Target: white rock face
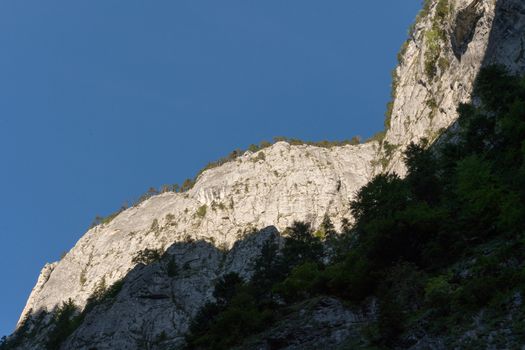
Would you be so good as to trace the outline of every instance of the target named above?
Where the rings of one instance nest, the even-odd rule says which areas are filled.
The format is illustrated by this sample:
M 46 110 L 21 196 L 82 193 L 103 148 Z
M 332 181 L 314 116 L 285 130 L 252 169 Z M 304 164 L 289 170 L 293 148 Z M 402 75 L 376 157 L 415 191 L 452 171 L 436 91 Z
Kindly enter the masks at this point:
M 88 231 L 61 261 L 47 267 L 32 293 L 22 316 L 23 319 L 29 311 L 52 310 L 70 297 L 81 308 L 103 278 L 107 286 L 126 275 L 134 266 L 131 259 L 144 248 L 165 250 L 174 243 L 192 239 L 209 241 L 215 245 L 230 247 L 247 231 L 274 225 L 281 230 L 287 227 L 295 220 L 311 221 L 314 226 L 320 223 L 325 213 L 329 214 L 337 225 L 343 217 L 349 217 L 349 198 L 371 178 L 373 170 L 371 165 L 379 146 L 375 143 L 328 149 L 310 146 L 292 146 L 282 141 L 268 148 L 253 154 L 248 152 L 234 161 L 204 172 L 199 178 L 193 189 L 186 193 L 166 193 L 150 198 L 138 206 L 124 211 L 108 224 L 98 226 Z M 265 160 L 260 159 L 260 153 L 264 153 Z
M 385 169 L 379 168 L 378 171 L 388 170 L 403 175 L 405 171 L 401 153 L 410 142 L 418 142 L 423 136 L 434 142 L 442 130 L 451 126 L 458 119 L 457 108 L 460 103 L 470 102 L 472 96 L 474 81 L 481 67 L 488 64 L 503 64 L 516 73 L 525 71 L 524 37 L 525 27 L 525 3 L 521 0 L 455 0 L 450 2 L 448 13 L 440 28 L 446 39 L 438 41 L 440 55 L 433 60 L 428 60 L 430 41 L 428 34 L 436 20 L 436 8 L 439 1 L 433 1 L 428 16 L 422 18 L 416 23 L 400 64 L 396 71 L 398 79 L 389 129 L 384 140 L 394 148 L 389 165 Z M 436 68 L 436 76 L 430 77 L 426 72 L 426 63 L 433 61 Z M 383 146 L 383 158 L 386 151 Z
M 250 275 L 246 270 L 250 265 L 252 258 L 259 253 L 264 242 L 280 238 L 275 227 L 269 227 L 246 238 L 227 253 L 221 251 L 209 243 L 201 241 L 188 243 L 177 243 L 170 247 L 163 259 L 147 266 L 139 265 L 128 274 L 121 291 L 114 301 L 99 305 L 88 315 L 83 323 L 64 345 L 66 349 L 88 350 L 94 348 L 101 349 L 174 349 L 184 345 L 184 337 L 191 320 L 195 314 L 212 296 L 215 280 L 225 273 L 235 272 L 246 278 Z M 177 262 L 176 273 L 171 276 L 167 274 L 167 267 L 171 259 Z
M 69 339 L 65 348 L 84 348 L 86 339 L 102 337 L 96 348 L 141 348 L 131 341 L 133 333 L 152 337 L 169 322 L 173 325 L 172 341 L 178 344 L 190 318 L 211 295 L 214 279 L 230 270 L 249 276 L 249 263 L 259 251 L 260 245 L 249 243 L 245 250 L 233 250 L 226 258 L 213 247 L 230 247 L 247 232 L 273 225 L 280 231 L 296 220 L 309 221 L 316 227 L 327 213 L 337 226 L 344 217 L 350 218 L 349 201 L 374 175 L 383 171 L 394 171 L 404 175 L 401 152 L 411 142 L 427 137 L 434 141 L 442 129 L 451 126 L 457 118 L 456 109 L 459 103 L 470 101 L 476 75 L 484 64 L 501 63 L 516 72 L 525 72 L 524 44 L 525 22 L 525 1 L 518 0 L 450 0 L 451 8 L 441 26 L 444 39 L 440 40 L 435 77 L 428 77 L 426 66 L 429 43 L 428 34 L 436 15 L 437 0 L 433 0 L 428 15 L 422 17 L 416 24 L 397 72 L 398 80 L 390 126 L 382 145 L 375 141 L 360 145 L 326 148 L 302 145 L 294 147 L 282 141 L 254 154 L 248 152 L 236 160 L 202 173 L 193 189 L 186 193 L 165 193 L 151 198 L 140 204 L 121 213 L 110 223 L 90 229 L 63 259 L 44 268 L 21 316 L 21 320 L 42 310 L 51 311 L 70 297 L 81 308 L 102 280 L 108 285 L 130 274 L 118 301 L 108 309 L 101 309 L 87 318 L 84 325 Z M 189 259 L 195 259 L 195 274 L 181 279 L 169 280 L 158 277 L 160 264 L 137 269 L 131 259 L 145 248 L 167 250 L 170 246 L 168 253 L 177 256 L 179 266 Z M 137 295 L 142 288 L 152 294 L 151 288 L 157 288 L 156 294 L 170 296 L 170 303 L 178 306 L 161 313 L 165 300 L 140 299 Z M 200 243 L 189 250 L 179 251 L 174 242 L 187 242 L 191 239 L 208 241 L 212 245 Z M 130 320 L 124 326 L 117 321 L 120 316 Z M 145 328 L 156 316 L 158 321 Z M 25 348 L 38 348 L 33 344 Z

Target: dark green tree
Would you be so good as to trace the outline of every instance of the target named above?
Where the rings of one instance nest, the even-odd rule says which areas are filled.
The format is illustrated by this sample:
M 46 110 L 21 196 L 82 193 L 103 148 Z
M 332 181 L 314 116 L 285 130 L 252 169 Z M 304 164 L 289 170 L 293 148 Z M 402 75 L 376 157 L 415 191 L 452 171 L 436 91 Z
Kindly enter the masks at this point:
M 71 334 L 76 330 L 81 323 L 83 318 L 78 308 L 70 298 L 68 301 L 63 303 L 56 311 L 53 320 L 54 326 L 48 337 L 46 344 L 46 348 L 50 350 L 58 350 L 60 346 L 67 338 Z
M 223 306 L 230 302 L 232 298 L 236 295 L 238 289 L 244 285 L 243 279 L 236 273 L 228 273 L 220 278 L 217 282 L 214 289 L 213 295 L 216 300 L 216 302 L 219 306 Z
M 320 228 L 323 233 L 324 237 L 328 239 L 333 238 L 337 233 L 333 224 L 328 214 L 325 214 L 322 222 Z
M 183 183 L 180 188 L 180 192 L 186 192 L 193 188 L 195 182 L 193 179 L 187 178 Z
M 269 239 L 262 244 L 261 253 L 255 260 L 253 264 L 253 269 L 254 271 L 252 279 L 252 283 L 258 286 L 260 291 L 264 294 L 268 292 L 273 284 L 283 278 L 285 272 L 280 268 L 279 261 L 279 248 L 277 242 L 273 239 Z
M 406 184 L 397 174 L 382 174 L 377 176 L 369 183 L 360 189 L 355 199 L 351 201 L 351 212 L 355 219 L 358 227 L 377 218 L 391 217 L 394 213 L 407 206 L 411 196 Z
M 409 183 L 412 190 L 417 199 L 425 201 L 429 203 L 435 203 L 439 200 L 441 188 L 437 174 L 437 170 L 438 166 L 436 158 L 433 152 L 425 147 L 427 147 L 428 140 L 424 139 L 418 144 L 410 143 L 404 153 L 404 159 L 408 173 L 406 178 Z
M 323 246 L 320 239 L 314 236 L 310 223 L 295 221 L 285 232 L 287 235 L 282 252 L 283 271 L 287 271 L 296 266 L 308 262 L 320 262 L 323 254 Z

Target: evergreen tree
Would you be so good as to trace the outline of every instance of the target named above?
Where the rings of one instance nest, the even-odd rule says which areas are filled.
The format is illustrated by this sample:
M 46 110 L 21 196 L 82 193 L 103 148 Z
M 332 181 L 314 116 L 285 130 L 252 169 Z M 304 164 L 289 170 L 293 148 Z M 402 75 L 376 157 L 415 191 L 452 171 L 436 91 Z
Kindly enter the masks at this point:
M 437 162 L 435 157 L 431 150 L 425 148 L 429 140 L 424 139 L 418 144 L 411 143 L 404 152 L 404 158 L 408 173 L 407 177 L 406 177 L 417 199 L 425 201 L 429 203 L 436 203 L 439 199 L 441 188 L 437 174 Z
M 306 262 L 320 262 L 323 254 L 323 247 L 320 239 L 314 236 L 313 232 L 309 223 L 295 221 L 286 231 L 288 235 L 285 239 L 285 244 L 282 253 L 283 270 L 287 271 L 296 266 Z
M 239 288 L 243 286 L 244 282 L 242 278 L 236 273 L 228 273 L 220 278 L 216 284 L 214 289 L 213 295 L 216 300 L 216 302 L 219 306 L 223 306 L 230 302 L 237 292 Z
M 273 239 L 269 239 L 262 245 L 261 254 L 255 259 L 253 267 L 254 271 L 252 279 L 253 284 L 257 285 L 263 293 L 267 292 L 275 282 L 281 280 L 284 275 L 284 271 L 280 268 L 279 261 L 279 248 L 277 242 Z
M 328 214 L 325 214 L 322 222 L 320 227 L 322 231 L 325 238 L 330 239 L 334 237 L 337 233 L 333 224 Z

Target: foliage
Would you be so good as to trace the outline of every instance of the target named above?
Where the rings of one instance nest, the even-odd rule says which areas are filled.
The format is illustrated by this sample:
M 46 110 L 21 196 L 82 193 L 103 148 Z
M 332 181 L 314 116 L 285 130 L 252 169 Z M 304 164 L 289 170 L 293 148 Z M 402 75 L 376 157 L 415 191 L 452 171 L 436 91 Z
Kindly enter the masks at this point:
M 298 139 L 294 138 L 280 137 L 274 137 L 273 142 L 286 142 L 292 145 L 308 145 L 325 148 L 339 147 L 347 145 L 356 145 L 360 143 L 360 136 L 355 136 L 350 139 L 339 141 L 330 141 L 326 140 L 320 141 L 305 141 Z
M 265 153 L 261 151 L 260 151 L 255 158 L 255 161 L 265 161 L 266 157 L 265 158 Z
M 187 348 L 192 349 L 228 349 L 246 336 L 263 329 L 272 317 L 272 312 L 260 306 L 260 300 L 256 297 L 253 286 L 244 282 L 237 274 L 231 273 L 222 277 L 217 283 L 213 294 L 216 299 L 216 303 L 207 303 L 199 312 L 190 325 L 190 332 L 187 338 Z
M 282 253 L 282 268 L 288 270 L 294 267 L 307 262 L 319 262 L 323 253 L 323 246 L 319 237 L 315 237 L 310 224 L 296 221 L 285 232 L 285 244 Z
M 437 64 L 441 51 L 440 42 L 441 32 L 437 29 L 434 28 L 429 30 L 425 34 L 426 51 L 425 52 L 425 72 L 427 76 L 430 80 L 434 79 L 437 73 Z
M 118 296 L 122 288 L 124 283 L 124 279 L 120 279 L 116 281 L 105 291 L 105 292 L 101 300 L 105 300 L 112 299 Z
M 157 218 L 155 218 L 152 222 L 151 226 L 150 227 L 150 231 L 154 232 L 158 232 L 160 229 L 159 223 Z
M 228 273 L 220 278 L 218 282 L 216 283 L 215 288 L 213 295 L 218 305 L 223 306 L 229 303 L 233 298 L 240 288 L 244 285 L 244 281 L 238 274 L 234 273 Z
M 46 343 L 46 348 L 50 350 L 59 349 L 61 344 L 68 336 L 74 332 L 83 321 L 83 317 L 78 308 L 70 298 L 67 302 L 63 302 L 61 306 L 56 311 L 54 315 L 53 322 L 54 326 L 52 331 L 48 334 L 48 339 Z
M 244 154 L 248 151 L 258 154 L 252 161 L 265 161 L 266 155 L 262 150 L 271 146 L 277 142 L 283 141 L 293 145 L 308 145 L 325 148 L 338 147 L 348 145 L 358 145 L 362 142 L 360 136 L 355 136 L 350 139 L 339 141 L 329 141 L 325 140 L 316 142 L 299 140 L 301 139 L 282 137 L 274 137 L 273 142 L 263 141 L 258 144 L 251 144 L 246 150 L 236 149 L 226 156 L 221 158 L 216 161 L 209 163 L 205 166 L 192 178 L 186 178 L 181 185 L 177 184 L 169 185 L 163 185 L 160 190 L 150 186 L 147 192 L 143 194 L 137 199 L 133 201 L 131 207 L 135 207 L 150 198 L 161 193 L 171 192 L 178 193 L 185 193 L 192 189 L 195 185 L 200 175 L 206 171 L 220 166 L 229 162 L 234 161 Z M 121 208 L 105 217 L 97 215 L 90 226 L 92 228 L 101 225 L 109 224 L 115 218 L 129 207 L 126 203 Z
M 207 206 L 208 205 L 204 204 L 197 209 L 196 213 L 195 213 L 198 218 L 202 219 L 206 216 L 207 210 Z
M 438 68 L 443 69 L 449 65 L 442 60 L 440 60 L 441 52 L 441 46 L 446 37 L 446 33 L 444 28 L 450 12 L 450 5 L 448 0 L 439 0 L 436 5 L 435 13 L 432 22 L 432 26 L 425 34 L 425 42 L 426 46 L 425 55 L 425 72 L 429 80 L 433 80 L 438 72 Z M 429 11 L 430 5 L 425 4 L 425 8 Z
M 255 259 L 253 264 L 254 274 L 250 282 L 245 282 L 237 274 L 227 274 L 217 281 L 214 293 L 215 303 L 209 303 L 203 307 L 193 321 L 187 338 L 188 348 L 193 349 L 228 349 L 246 337 L 264 329 L 276 316 L 275 294 L 288 298 L 288 294 L 280 295 L 285 289 L 279 289 L 279 283 L 303 286 L 300 281 L 307 278 L 309 266 L 319 266 L 323 252 L 323 248 L 320 240 L 314 236 L 310 225 L 302 222 L 294 222 L 292 226 L 288 227 L 283 249 L 279 252 L 277 244 L 272 237 L 264 243 L 259 257 Z M 288 280 L 283 282 L 285 278 L 293 268 L 305 264 L 301 267 L 297 267 Z
M 193 179 L 187 178 L 180 187 L 180 192 L 186 192 L 190 190 L 194 186 L 195 182 L 195 180 Z
M 382 143 L 386 135 L 386 131 L 383 130 L 376 133 L 367 140 L 367 142 L 375 141 L 381 143 Z
M 452 287 L 450 284 L 446 275 L 439 275 L 428 280 L 425 287 L 425 302 L 429 305 L 438 309 L 446 308 L 449 304 L 452 292 Z
M 523 104 L 525 97 L 525 87 L 517 78 L 509 76 L 499 67 L 491 67 L 481 72 L 476 87 L 476 94 L 481 98 L 482 108 L 464 104 L 459 110 L 461 127 L 457 143 L 443 145 L 428 149 L 426 139 L 419 145 L 410 145 L 404 153 L 408 172 L 406 179 L 401 179 L 394 175 L 379 175 L 361 189 L 352 204 L 352 212 L 357 220 L 354 229 L 358 238 L 357 244 L 344 262 L 326 268 L 329 291 L 358 303 L 370 294 L 379 297 L 381 313 L 377 325 L 379 337 L 373 341 L 383 346 L 393 346 L 411 318 L 400 311 L 408 309 L 406 303 L 396 302 L 391 286 L 384 288 L 380 282 L 392 274 L 390 266 L 407 262 L 422 274 L 413 282 L 425 287 L 419 297 L 415 296 L 410 304 L 418 309 L 411 315 L 424 314 L 422 310 L 430 310 L 435 323 L 443 326 L 442 333 L 450 321 L 436 322 L 454 317 L 456 322 L 467 322 L 468 316 L 495 303 L 502 298 L 509 297 L 523 281 L 521 270 L 524 266 L 523 254 L 504 248 L 491 248 L 489 257 L 478 258 L 484 254 L 475 249 L 503 240 L 509 245 L 519 244 L 524 225 L 525 196 L 522 189 L 524 160 L 525 122 Z M 451 275 L 450 269 L 461 262 L 467 256 L 476 256 L 468 278 Z
M 310 296 L 315 294 L 317 287 L 320 283 L 319 281 L 320 275 L 319 265 L 312 262 L 308 262 L 294 268 L 283 282 L 276 284 L 273 288 L 274 292 L 282 297 L 287 302 L 292 302 L 298 300 L 302 300 Z
M 405 208 L 409 200 L 408 189 L 404 181 L 395 174 L 381 174 L 376 177 L 359 191 L 356 197 L 351 203 L 351 211 L 358 225 L 363 225 L 369 222 L 374 218 L 391 216 L 393 212 L 397 211 L 400 207 Z
M 431 335 L 450 335 L 470 325 L 472 318 L 483 310 L 497 313 L 516 293 L 525 291 L 525 188 L 525 79 L 510 76 L 499 67 L 490 67 L 480 72 L 475 91 L 481 102 L 480 106 L 460 105 L 460 126 L 455 142 L 429 147 L 427 140 L 409 146 L 403 154 L 408 172 L 404 179 L 394 174 L 380 174 L 360 190 L 350 205 L 355 221 L 352 227 L 346 220 L 342 232 L 331 238 L 333 226 L 326 217 L 315 236 L 309 224 L 297 222 L 286 230 L 284 247 L 280 250 L 274 242 L 267 242 L 255 264 L 255 273 L 251 281 L 242 282 L 235 278 L 218 284 L 222 297 L 217 303 L 206 306 L 196 323 L 200 325 L 189 337 L 190 348 L 202 348 L 225 349 L 242 342 L 243 338 L 263 329 L 262 321 L 279 318 L 286 306 L 323 294 L 333 295 L 362 308 L 372 296 L 378 301 L 379 313 L 377 320 L 367 328 L 370 345 L 380 348 L 406 348 L 406 331 L 423 328 Z M 436 17 L 446 18 L 448 6 L 441 0 L 436 9 Z M 322 238 L 335 253 L 333 259 L 326 263 Z
M 426 201 L 428 203 L 432 203 L 438 200 L 440 195 L 440 185 L 437 172 L 437 161 L 435 155 L 426 149 L 428 142 L 426 139 L 422 139 L 419 145 L 414 144 L 410 144 L 405 151 L 404 156 L 404 160 L 408 170 L 408 175 L 406 179 L 412 189 L 414 194 L 418 200 Z
M 93 293 L 88 300 L 84 310 L 80 310 L 70 298 L 54 311 L 52 322 L 53 329 L 49 332 L 46 344 L 46 348 L 52 350 L 59 350 L 62 344 L 82 323 L 87 315 L 94 307 L 98 305 L 114 299 L 120 292 L 124 283 L 122 279 L 117 281 L 107 289 L 105 279 L 103 278 L 97 285 Z
M 226 274 L 216 281 L 213 303 L 206 304 L 193 319 L 187 341 L 189 349 L 228 349 L 241 344 L 244 339 L 264 330 L 275 321 L 283 317 L 294 304 L 321 295 L 332 295 L 356 307 L 366 307 L 372 299 L 377 301 L 379 313 L 366 332 L 370 346 L 378 348 L 404 348 L 415 330 L 422 330 L 429 336 L 450 336 L 469 327 L 474 316 L 507 312 L 517 293 L 523 295 L 525 286 L 525 79 L 508 75 L 501 67 L 489 67 L 480 73 L 475 90 L 480 103 L 476 105 L 460 105 L 459 110 L 459 124 L 454 143 L 429 146 L 427 140 L 407 146 L 404 156 L 407 172 L 405 179 L 393 174 L 379 174 L 360 190 L 350 204 L 355 223 L 343 220 L 341 232 L 337 233 L 329 217 L 325 216 L 316 233 L 309 223 L 295 222 L 286 230 L 282 249 L 273 237 L 263 244 L 261 253 L 253 262 L 254 275 L 248 282 L 236 274 Z M 49 334 L 47 348 L 56 349 L 80 325 L 86 313 L 98 305 L 114 301 L 122 287 L 122 280 L 108 288 L 103 278 L 98 283 L 84 311 L 80 313 L 71 300 L 61 305 L 53 316 L 53 329 Z M 161 251 L 146 249 L 133 258 L 133 262 L 148 264 L 161 258 Z M 20 329 L 19 336 L 1 343 L 0 348 L 8 349 L 28 335 L 25 322 Z M 166 264 L 166 273 L 173 278 L 179 271 L 173 259 Z M 509 332 L 520 333 L 524 321 L 518 317 Z
M 337 233 L 333 224 L 327 213 L 323 218 L 323 220 L 320 226 L 320 230 L 319 230 L 322 234 L 322 238 L 329 239 L 335 237 Z
M 440 22 L 444 22 L 447 18 L 449 14 L 450 10 L 450 5 L 448 0 L 439 0 L 436 6 L 436 15 L 435 20 Z
M 124 206 L 122 208 L 117 211 L 105 217 L 99 216 L 97 215 L 94 220 L 90 226 L 90 228 L 97 227 L 95 226 L 109 224 L 112 220 L 122 212 L 128 208 Z
M 132 262 L 134 264 L 141 264 L 148 265 L 159 260 L 161 260 L 160 259 L 162 255 L 162 251 L 158 249 L 151 249 L 147 248 L 145 249 L 140 251 L 133 257 Z
M 260 255 L 253 261 L 253 274 L 251 282 L 255 285 L 259 286 L 261 292 L 264 293 L 271 290 L 272 285 L 278 281 L 284 278 L 284 273 L 281 268 L 280 263 L 281 256 L 279 254 L 279 248 L 274 239 L 270 239 L 265 241 L 262 247 Z

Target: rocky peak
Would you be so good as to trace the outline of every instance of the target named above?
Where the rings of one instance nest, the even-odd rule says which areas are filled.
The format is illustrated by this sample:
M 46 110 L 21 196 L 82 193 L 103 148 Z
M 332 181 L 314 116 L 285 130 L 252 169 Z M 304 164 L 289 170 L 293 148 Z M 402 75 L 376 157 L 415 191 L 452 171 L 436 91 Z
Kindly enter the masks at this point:
M 247 234 L 272 225 L 281 231 L 296 220 L 308 221 L 316 228 L 327 214 L 338 227 L 342 218 L 350 218 L 349 199 L 376 174 L 385 171 L 394 171 L 403 174 L 402 152 L 409 143 L 425 137 L 432 141 L 456 121 L 458 104 L 471 100 L 474 79 L 483 65 L 497 63 L 505 65 L 515 72 L 523 72 L 525 68 L 523 37 L 525 30 L 525 3 L 521 0 L 427 0 L 400 54 L 400 63 L 395 71 L 393 85 L 393 98 L 384 136 L 381 140 L 353 146 L 349 145 L 328 148 L 279 142 L 258 152 L 247 152 L 236 159 L 202 173 L 191 190 L 184 193 L 162 193 L 122 212 L 111 221 L 88 230 L 66 256 L 58 262 L 45 266 L 21 316 L 21 320 L 30 320 L 43 311 L 51 312 L 69 298 L 81 309 L 102 283 L 109 286 L 126 276 L 126 282 L 115 306 L 97 308 L 88 315 L 84 323 L 67 342 L 66 348 L 85 348 L 87 339 L 99 338 L 97 348 L 103 349 L 121 345 L 127 348 L 141 348 L 135 340 L 148 338 L 160 333 L 168 323 L 172 325 L 173 334 L 166 334 L 174 344 L 179 344 L 191 318 L 202 304 L 210 298 L 214 279 L 230 270 L 249 276 L 249 263 L 260 251 L 260 240 L 245 240 Z M 192 276 L 171 280 L 161 276 L 165 260 L 146 267 L 140 267 L 134 258 L 146 248 L 176 257 L 178 265 L 195 260 Z M 156 298 L 139 298 L 145 290 L 151 295 L 168 295 L 172 307 L 167 308 Z M 130 322 L 119 323 L 118 319 L 124 313 Z M 39 348 L 38 343 L 34 342 L 24 348 Z
M 386 170 L 404 174 L 405 170 L 402 161 L 402 152 L 410 142 L 417 142 L 422 138 L 426 138 L 431 142 L 437 139 L 441 133 L 455 122 L 458 116 L 456 109 L 460 103 L 470 102 L 472 96 L 474 81 L 481 67 L 490 64 L 501 64 L 507 66 L 512 72 L 523 72 L 525 68 L 525 59 L 523 45 L 523 35 L 525 28 L 525 3 L 520 0 L 434 0 L 425 2 L 424 8 L 410 31 L 409 38 L 403 46 L 399 56 L 399 65 L 394 72 L 393 87 L 393 100 L 387 120 L 387 128 L 380 157 L 385 160 L 377 170 L 379 172 Z

